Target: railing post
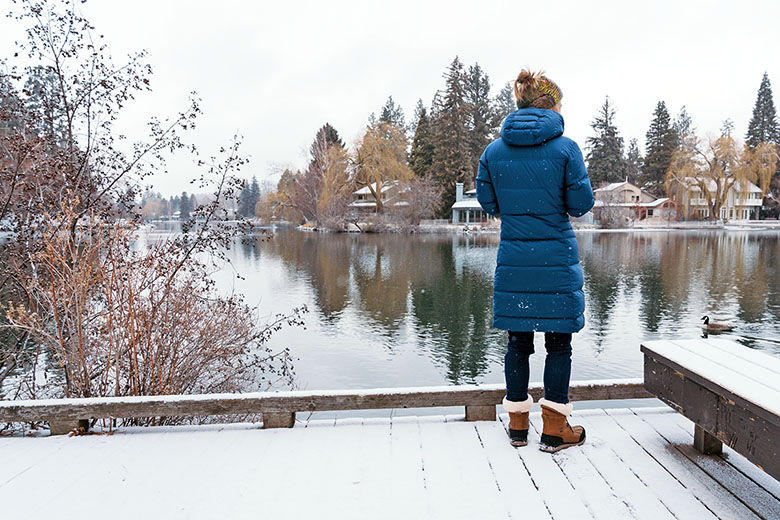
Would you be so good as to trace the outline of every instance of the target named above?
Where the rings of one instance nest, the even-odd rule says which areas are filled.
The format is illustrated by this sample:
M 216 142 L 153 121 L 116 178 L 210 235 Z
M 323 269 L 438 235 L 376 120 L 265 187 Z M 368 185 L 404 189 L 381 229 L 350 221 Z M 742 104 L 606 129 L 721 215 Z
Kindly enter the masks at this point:
M 295 421 L 295 412 L 262 412 L 263 428 L 293 428 Z
M 70 433 L 72 431 L 85 432 L 89 430 L 89 420 L 70 417 L 53 417 L 48 419 L 51 435 L 62 435 Z
M 694 433 L 694 441 L 693 445 L 696 450 L 703 454 L 707 455 L 718 454 L 722 453 L 722 442 L 714 436 L 712 435 L 697 424 L 695 424 Z
M 496 405 L 466 405 L 465 410 L 466 421 L 492 421 L 496 420 Z

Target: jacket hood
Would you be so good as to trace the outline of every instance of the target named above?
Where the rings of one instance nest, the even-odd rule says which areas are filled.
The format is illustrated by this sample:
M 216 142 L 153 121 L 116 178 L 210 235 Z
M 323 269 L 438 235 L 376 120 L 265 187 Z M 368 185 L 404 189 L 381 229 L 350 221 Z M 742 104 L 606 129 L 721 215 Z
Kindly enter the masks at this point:
M 563 134 L 564 124 L 562 116 L 553 110 L 533 108 L 525 108 L 510 113 L 504 121 L 500 134 L 503 141 L 510 145 L 517 146 L 532 146 L 540 144 Z

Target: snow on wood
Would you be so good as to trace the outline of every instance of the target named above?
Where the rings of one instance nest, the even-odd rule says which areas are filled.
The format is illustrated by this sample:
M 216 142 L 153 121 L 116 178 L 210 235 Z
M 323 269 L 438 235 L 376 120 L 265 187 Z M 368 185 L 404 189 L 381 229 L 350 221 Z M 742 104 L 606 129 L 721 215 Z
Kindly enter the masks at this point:
M 717 517 L 739 520 L 758 519 L 756 515 L 731 494 L 725 493 L 718 483 L 694 464 L 674 450 L 665 439 L 658 434 L 650 425 L 637 415 L 606 410 L 632 437 L 640 445 L 698 499 L 710 509 L 724 512 Z M 692 518 L 691 515 L 683 518 Z
M 543 520 L 552 518 L 536 486 L 522 457 L 523 450 L 512 447 L 507 441 L 507 433 L 502 423 L 492 422 L 476 422 L 475 427 L 489 464 L 497 482 L 500 487 L 502 501 L 511 518 L 531 518 Z M 516 498 L 522 496 L 522 501 Z
M 721 485 L 726 493 L 731 493 L 756 513 L 763 518 L 780 518 L 780 501 L 756 483 L 749 479 L 745 479 L 742 473 L 719 457 L 713 457 L 702 455 L 691 446 L 691 437 L 689 433 L 680 427 L 672 414 L 661 419 L 654 421 L 651 425 L 667 442 L 709 475 Z
M 554 518 L 570 518 L 585 519 L 593 517 L 586 506 L 578 496 L 571 484 L 550 455 L 538 450 L 538 444 L 532 443 L 517 452 L 528 468 L 535 483 L 544 501 Z M 509 419 L 507 414 L 502 414 L 501 418 L 507 428 Z M 538 434 L 534 433 L 529 428 L 529 437 L 533 435 L 533 439 L 539 439 Z M 531 415 L 540 415 L 538 412 Z
M 7 518 L 47 516 L 61 518 L 82 517 L 86 511 L 109 511 L 117 519 L 153 516 L 164 518 L 332 518 L 357 519 L 439 518 L 450 520 L 481 518 L 551 518 L 564 520 L 595 517 L 608 519 L 729 518 L 757 518 L 728 488 L 767 518 L 776 517 L 771 489 L 746 477 L 731 459 L 739 456 L 706 457 L 687 453 L 692 423 L 667 409 L 663 412 L 638 409 L 635 413 L 625 410 L 575 412 L 572 421 L 588 427 L 587 444 L 551 455 L 538 451 L 540 415 L 533 411 L 529 446 L 516 449 L 509 445 L 505 430 L 506 414 L 501 414 L 501 422 L 465 422 L 461 416 L 441 416 L 300 421 L 289 430 L 264 430 L 253 424 L 194 427 L 124 428 L 111 435 L 38 438 L 4 438 L 0 448 L 0 500 Z
M 650 454 L 645 447 L 613 419 L 619 414 L 632 414 L 627 410 L 614 410 L 603 418 L 591 416 L 585 418 L 591 429 L 603 442 L 601 448 L 610 448 L 632 473 L 646 485 L 651 494 L 638 495 L 643 500 L 649 499 L 654 495 L 657 500 L 677 518 L 716 519 L 715 515 L 671 473 Z M 642 416 L 655 420 L 657 415 L 675 413 L 668 408 L 663 408 L 661 413 L 656 409 L 642 410 Z M 632 494 L 632 500 L 636 500 Z
M 633 518 L 634 516 L 621 498 L 615 495 L 613 490 L 589 460 L 583 450 L 576 450 L 568 449 L 554 454 L 551 458 L 559 467 L 580 498 L 595 519 L 613 516 L 621 518 Z M 543 424 L 540 415 L 535 414 L 531 420 L 531 427 L 537 437 L 541 437 Z M 572 418 L 573 424 L 577 421 Z
M 587 441 L 581 448 L 584 455 L 613 491 L 616 497 L 632 497 L 626 504 L 630 510 L 630 516 L 639 520 L 675 520 L 674 516 L 661 501 L 655 484 L 643 481 L 631 467 L 619 456 L 615 450 L 616 439 L 607 432 L 613 433 L 605 425 L 613 420 L 602 410 L 598 410 L 590 413 L 577 414 L 572 421 L 585 427 L 588 436 Z
M 769 493 L 780 503 L 780 483 L 747 459 L 726 445 L 723 445 L 723 452 L 718 457 L 732 466 L 742 473 Z M 691 421 L 678 414 L 670 414 L 669 419 L 673 421 L 692 438 L 691 427 Z
M 780 373 L 757 363 L 752 359 L 744 357 L 745 352 L 752 352 L 749 348 L 733 342 L 727 341 L 712 342 L 708 340 L 684 340 L 680 341 L 673 341 L 673 343 L 693 353 L 707 357 L 711 361 L 734 373 L 739 374 L 762 384 L 773 390 L 780 390 Z M 775 359 L 763 354 L 760 356 L 770 359 Z
M 712 359 L 717 359 L 717 352 L 706 349 L 706 341 L 702 347 L 697 347 L 695 352 L 691 350 L 690 343 L 685 348 L 671 341 L 654 341 L 643 343 L 643 347 L 672 362 L 684 367 L 691 372 L 752 403 L 776 416 L 780 416 L 780 391 L 750 377 L 739 373 L 726 364 L 722 364 Z

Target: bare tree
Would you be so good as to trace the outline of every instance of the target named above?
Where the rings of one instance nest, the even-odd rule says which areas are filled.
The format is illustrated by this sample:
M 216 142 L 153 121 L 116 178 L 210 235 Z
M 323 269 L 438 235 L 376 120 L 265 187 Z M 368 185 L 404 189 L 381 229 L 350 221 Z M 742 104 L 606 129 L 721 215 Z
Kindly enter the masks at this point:
M 763 193 L 767 193 L 778 156 L 776 146 L 769 143 L 762 143 L 753 148 L 739 146 L 730 135 L 724 134 L 717 138 L 709 138 L 704 141 L 693 135 L 686 136 L 677 152 L 673 155 L 672 162 L 666 174 L 666 185 L 667 193 L 676 195 L 678 206 L 687 214 L 691 199 L 695 197 L 704 199 L 710 220 L 717 220 L 723 207 L 731 193 L 737 193 L 737 201 L 743 202 L 748 192 L 746 188 L 748 182 L 756 183 Z
M 238 137 L 213 157 L 201 157 L 197 149 L 182 138 L 183 132 L 194 127 L 200 108 L 194 93 L 185 109 L 167 118 L 149 120 L 149 135 L 128 147 L 114 129 L 116 118 L 139 91 L 150 90 L 151 70 L 142 52 L 131 55 L 125 63 L 114 65 L 101 35 L 75 10 L 73 1 L 20 1 L 20 12 L 10 15 L 28 26 L 27 41 L 16 50 L 32 65 L 0 70 L 0 100 L 0 220 L 11 229 L 0 252 L 0 385 L 15 370 L 20 373 L 12 395 L 34 397 L 45 395 L 128 395 L 237 389 L 243 383 L 259 385 L 258 373 L 285 378 L 292 376 L 287 354 L 263 351 L 267 336 L 284 323 L 298 324 L 301 309 L 261 325 L 254 310 L 237 298 L 218 295 L 209 274 L 237 238 L 252 231 L 249 222 L 230 223 L 228 209 L 237 196 L 242 181 L 234 176 L 248 162 L 240 154 Z M 183 233 L 147 249 L 133 249 L 134 228 L 143 215 L 136 201 L 147 175 L 165 170 L 165 159 L 174 152 L 192 152 L 202 173 L 194 182 L 197 189 L 211 192 L 182 224 Z M 36 388 L 35 366 L 47 362 L 63 377 L 62 385 Z M 18 91 L 14 85 L 28 83 L 37 76 L 45 78 L 46 89 Z

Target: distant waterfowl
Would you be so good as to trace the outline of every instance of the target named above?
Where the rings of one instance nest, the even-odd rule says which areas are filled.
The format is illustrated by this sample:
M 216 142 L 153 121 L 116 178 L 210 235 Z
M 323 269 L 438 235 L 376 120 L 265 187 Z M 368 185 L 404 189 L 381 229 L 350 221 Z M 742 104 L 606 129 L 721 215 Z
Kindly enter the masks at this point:
M 715 332 L 728 331 L 734 330 L 734 326 L 722 323 L 710 322 L 709 316 L 705 315 L 700 319 L 703 320 L 702 328 L 707 331 L 711 332 Z

